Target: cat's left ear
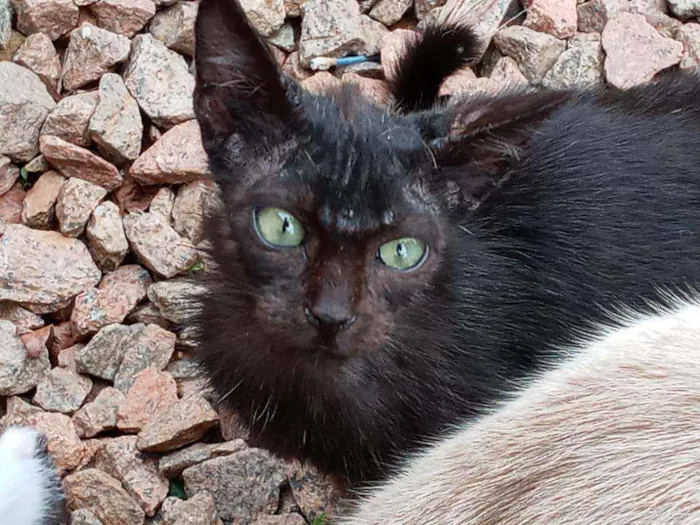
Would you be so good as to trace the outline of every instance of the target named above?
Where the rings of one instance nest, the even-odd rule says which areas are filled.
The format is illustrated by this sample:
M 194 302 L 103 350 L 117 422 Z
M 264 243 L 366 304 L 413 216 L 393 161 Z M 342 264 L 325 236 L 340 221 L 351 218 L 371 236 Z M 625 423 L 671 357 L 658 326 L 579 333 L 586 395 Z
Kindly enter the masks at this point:
M 571 99 L 573 93 L 564 91 L 535 91 L 528 90 L 495 96 L 472 96 L 457 102 L 442 113 L 435 114 L 423 127 L 425 139 L 431 150 L 438 169 L 432 183 L 435 190 L 444 194 L 450 206 L 465 205 L 471 207 L 485 198 L 496 185 L 502 175 L 526 152 L 532 132 L 559 107 Z
M 196 41 L 195 55 L 196 83 L 194 98 L 195 112 L 200 125 L 205 150 L 211 155 L 227 140 L 236 133 L 242 141 L 245 148 L 256 150 L 260 146 L 270 146 L 287 135 L 293 115 L 293 107 L 287 95 L 287 88 L 282 82 L 280 70 L 267 45 L 249 22 L 238 0 L 202 0 L 198 10 L 195 29 Z

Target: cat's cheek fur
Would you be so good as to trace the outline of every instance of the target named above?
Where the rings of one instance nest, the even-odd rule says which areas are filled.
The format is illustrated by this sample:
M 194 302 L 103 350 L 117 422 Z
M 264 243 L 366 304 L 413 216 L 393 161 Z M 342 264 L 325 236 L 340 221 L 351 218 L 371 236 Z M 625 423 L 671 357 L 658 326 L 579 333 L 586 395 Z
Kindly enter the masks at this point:
M 357 512 L 339 525 L 434 524 L 477 525 L 569 525 L 646 523 L 651 524 L 700 523 L 700 413 L 698 407 L 700 392 L 700 302 L 681 303 L 676 309 L 651 316 L 628 314 L 622 328 L 602 328 L 592 341 L 563 351 L 575 356 L 537 377 L 524 388 L 482 417 L 465 424 L 424 452 L 406 461 L 400 474 L 374 490 L 360 503 Z
M 10 427 L 0 437 L 0 525 L 56 525 L 61 522 L 63 497 L 58 474 L 46 451 L 43 438 L 36 430 L 26 427 Z

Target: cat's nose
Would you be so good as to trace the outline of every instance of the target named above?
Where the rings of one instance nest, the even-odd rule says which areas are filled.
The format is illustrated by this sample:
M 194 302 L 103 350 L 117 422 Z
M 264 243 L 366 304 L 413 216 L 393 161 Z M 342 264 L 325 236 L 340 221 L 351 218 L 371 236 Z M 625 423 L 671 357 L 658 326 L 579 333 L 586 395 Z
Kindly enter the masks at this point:
M 335 305 L 313 305 L 315 306 L 305 307 L 304 310 L 308 322 L 320 332 L 331 335 L 348 328 L 356 321 L 357 317 L 345 308 Z

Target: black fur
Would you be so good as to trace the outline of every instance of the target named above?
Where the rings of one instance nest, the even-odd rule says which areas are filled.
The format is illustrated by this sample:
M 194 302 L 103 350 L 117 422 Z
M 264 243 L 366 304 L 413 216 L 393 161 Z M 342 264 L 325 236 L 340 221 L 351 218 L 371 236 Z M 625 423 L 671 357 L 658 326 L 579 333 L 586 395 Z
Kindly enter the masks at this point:
M 288 118 L 291 110 L 286 97 L 286 91 L 280 82 L 275 60 L 263 40 L 251 25 L 239 4 L 224 0 L 207 2 L 202 7 L 202 15 L 197 18 L 195 30 L 198 35 L 206 34 L 197 43 L 197 90 L 195 94 L 195 106 L 202 130 L 203 142 L 208 149 L 216 148 L 234 130 L 250 138 L 250 148 L 255 143 L 278 139 L 275 118 Z
M 478 43 L 471 29 L 458 22 L 448 22 L 443 25 L 428 25 L 420 38 L 407 41 L 403 51 L 404 60 L 400 61 L 393 73 L 392 88 L 398 107 L 405 112 L 422 110 L 431 108 L 437 101 L 440 87 L 445 79 L 474 60 Z
M 68 525 L 70 516 L 67 503 L 61 479 L 58 473 L 56 465 L 48 450 L 48 438 L 43 433 L 38 444 L 39 451 L 38 458 L 44 465 L 49 475 L 49 479 L 45 479 L 45 490 L 53 496 L 53 499 L 44 520 L 44 525 Z
M 290 83 L 285 100 L 279 99 L 279 71 L 271 61 L 252 62 L 263 52 L 256 38 L 210 31 L 209 27 L 241 27 L 241 12 L 234 0 L 203 0 L 197 23 L 197 67 L 226 68 L 226 72 L 206 73 L 232 79 L 207 92 L 210 75 L 197 78 L 197 110 L 214 173 L 221 183 L 225 208 L 208 225 L 218 269 L 212 274 L 197 325 L 200 341 L 199 357 L 221 398 L 239 413 L 255 443 L 283 456 L 307 459 L 326 471 L 358 484 L 386 476 L 394 458 L 482 410 L 541 364 L 591 323 L 606 320 L 606 311 L 620 304 L 643 309 L 648 300 L 664 301 L 656 290 L 682 291 L 700 282 L 700 83 L 696 77 L 677 73 L 664 76 L 657 85 L 624 93 L 604 88 L 593 93 L 525 92 L 453 100 L 449 106 L 405 115 L 380 110 L 346 90 L 323 97 L 297 92 Z M 260 242 L 251 223 L 255 208 L 278 206 L 295 213 L 307 231 L 307 243 L 301 248 L 274 250 Z M 412 272 L 399 272 L 382 265 L 375 257 L 379 244 L 408 234 L 423 239 L 431 248 L 424 264 Z M 303 308 L 321 304 L 358 316 L 353 326 L 329 338 L 307 323 Z M 207 113 L 215 98 L 226 104 L 232 120 L 213 124 Z M 271 83 L 252 92 L 242 77 L 250 76 Z M 214 61 L 210 55 L 232 57 L 228 62 Z

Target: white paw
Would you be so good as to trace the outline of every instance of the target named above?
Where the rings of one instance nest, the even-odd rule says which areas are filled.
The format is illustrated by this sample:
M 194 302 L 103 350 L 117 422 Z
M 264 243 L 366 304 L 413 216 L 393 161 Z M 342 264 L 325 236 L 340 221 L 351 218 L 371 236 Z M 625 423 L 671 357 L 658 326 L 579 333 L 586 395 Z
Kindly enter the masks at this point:
M 12 427 L 0 436 L 0 525 L 43 525 L 57 523 L 60 515 L 62 499 L 59 476 L 47 453 L 46 440 L 42 434 L 34 429 L 26 427 Z
M 34 458 L 44 452 L 45 444 L 45 439 L 39 432 L 32 428 L 28 427 L 11 427 L 0 436 L 0 458 L 4 459 L 25 460 Z

